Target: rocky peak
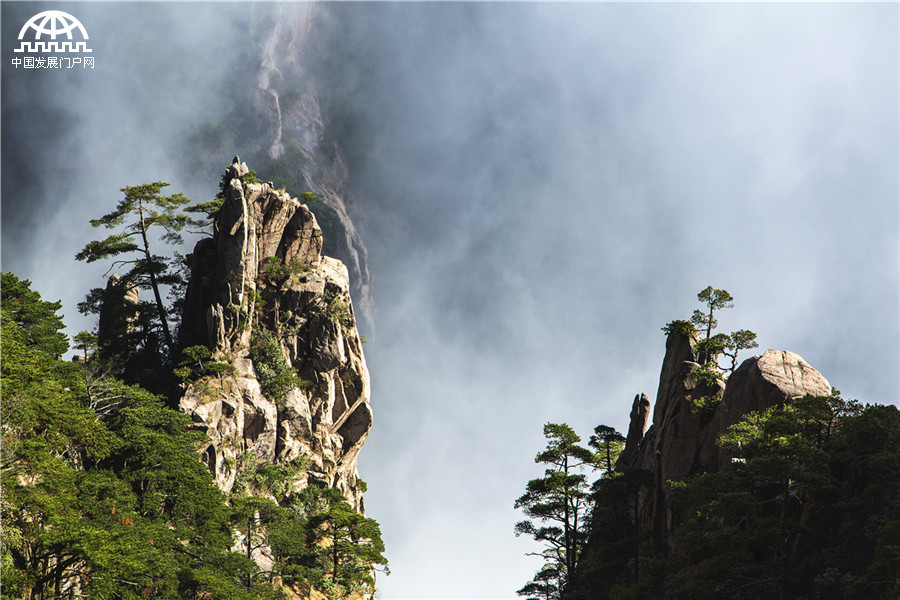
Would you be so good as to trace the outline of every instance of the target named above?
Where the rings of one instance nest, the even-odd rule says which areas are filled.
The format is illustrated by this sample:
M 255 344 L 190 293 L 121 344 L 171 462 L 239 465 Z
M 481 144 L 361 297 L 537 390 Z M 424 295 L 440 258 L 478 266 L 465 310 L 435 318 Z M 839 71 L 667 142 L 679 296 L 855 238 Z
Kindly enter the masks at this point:
M 644 436 L 649 418 L 650 412 L 650 402 L 646 394 L 642 394 L 635 395 L 630 416 L 630 424 L 627 434 L 624 448 L 618 460 L 618 464 L 631 464 L 634 460 L 640 443 Z
M 285 463 L 303 461 L 309 466 L 295 486 L 302 487 L 309 483 L 338 488 L 358 510 L 363 511 L 362 491 L 356 469 L 358 453 L 371 427 L 370 384 L 350 295 L 350 277 L 341 261 L 322 255 L 322 232 L 308 206 L 271 184 L 257 181 L 237 156 L 224 175 L 224 200 L 216 218 L 214 238 L 201 241 L 195 248 L 181 334 L 182 347 L 204 345 L 211 349 L 215 360 L 233 365 L 234 372 L 207 377 L 188 385 L 179 405 L 211 439 L 201 451 L 219 486 L 228 492 L 234 484 L 237 466 L 249 456 L 257 462 Z
M 821 374 L 793 352 L 769 350 L 762 355 L 746 359 L 727 380 L 727 384 L 712 385 L 699 383 L 693 373 L 700 368 L 694 348 L 696 339 L 674 331 L 668 336 L 651 426 L 637 442 L 637 432 L 644 429 L 650 406 L 640 394 L 634 401 L 626 446 L 617 464 L 618 469 L 639 468 L 652 472 L 657 488 L 642 495 L 638 511 L 638 520 L 652 527 L 656 540 L 663 541 L 681 516 L 672 514 L 664 483 L 670 480 L 681 479 L 700 472 L 718 470 L 731 460 L 720 451 L 718 440 L 724 431 L 751 411 L 760 411 L 804 395 L 828 395 L 832 388 Z M 712 408 L 698 410 L 693 401 L 699 398 L 713 398 Z
M 122 338 L 135 331 L 135 311 L 140 302 L 140 289 L 132 283 L 125 281 L 117 274 L 112 274 L 108 279 L 103 295 L 98 326 L 98 345 L 103 348 L 117 344 Z

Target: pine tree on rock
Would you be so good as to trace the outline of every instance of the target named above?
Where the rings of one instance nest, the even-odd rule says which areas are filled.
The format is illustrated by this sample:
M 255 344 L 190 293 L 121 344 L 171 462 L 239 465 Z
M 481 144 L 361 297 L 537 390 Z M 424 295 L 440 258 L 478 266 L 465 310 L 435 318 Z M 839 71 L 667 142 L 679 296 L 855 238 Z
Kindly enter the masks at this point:
M 356 511 L 335 488 L 325 488 L 318 493 L 324 508 L 311 516 L 307 524 L 307 548 L 314 549 L 308 554 L 306 575 L 314 587 L 323 591 L 327 598 L 335 600 L 351 597 L 357 593 L 374 593 L 375 581 L 373 575 L 376 565 L 386 569 L 388 562 L 383 553 L 385 549 L 378 523 Z
M 91 241 L 75 257 L 89 263 L 113 258 L 109 271 L 127 265 L 130 270 L 123 276 L 123 280 L 140 288 L 152 290 L 157 318 L 163 340 L 171 355 L 174 355 L 175 346 L 169 326 L 169 311 L 162 299 L 161 286 L 181 283 L 181 276 L 173 267 L 173 258 L 153 254 L 150 245 L 152 234 L 161 230 L 161 240 L 168 244 L 180 244 L 182 240 L 181 232 L 187 227 L 202 226 L 201 222 L 187 215 L 177 213 L 191 201 L 180 193 L 164 196 L 160 193 L 169 183 L 159 181 L 135 186 L 127 186 L 121 189 L 125 196 L 111 213 L 90 221 L 92 226 L 118 230 L 104 239 Z M 97 301 L 103 291 L 93 290 L 84 304 L 79 307 L 82 312 L 99 312 Z
M 701 330 L 705 329 L 705 339 L 710 339 L 712 330 L 716 328 L 718 323 L 714 316 L 715 311 L 724 308 L 729 308 L 733 307 L 733 298 L 730 293 L 722 289 L 715 289 L 711 286 L 709 286 L 698 293 L 698 300 L 705 305 L 708 312 L 696 309 L 691 317 L 691 321 L 697 328 Z

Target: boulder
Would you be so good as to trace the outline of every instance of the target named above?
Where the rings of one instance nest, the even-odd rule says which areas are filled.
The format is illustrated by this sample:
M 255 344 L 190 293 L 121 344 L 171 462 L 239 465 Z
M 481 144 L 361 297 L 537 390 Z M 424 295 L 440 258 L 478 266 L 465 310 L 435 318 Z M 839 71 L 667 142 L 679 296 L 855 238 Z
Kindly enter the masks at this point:
M 722 399 L 704 433 L 702 444 L 704 449 L 703 464 L 708 469 L 722 468 L 731 458 L 722 454 L 716 442 L 728 427 L 737 423 L 747 414 L 754 411 L 761 412 L 773 406 L 780 405 L 793 398 L 799 398 L 807 395 L 826 396 L 831 393 L 831 385 L 821 374 L 796 353 L 788 351 L 778 351 L 769 349 L 761 356 L 755 356 L 744 360 L 729 378 Z

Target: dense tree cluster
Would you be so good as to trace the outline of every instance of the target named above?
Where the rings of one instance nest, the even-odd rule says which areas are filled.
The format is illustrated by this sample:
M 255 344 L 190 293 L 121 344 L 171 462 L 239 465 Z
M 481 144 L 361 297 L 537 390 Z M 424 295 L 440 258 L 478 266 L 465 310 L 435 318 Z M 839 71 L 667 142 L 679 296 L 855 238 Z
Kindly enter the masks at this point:
M 516 525 L 516 534 L 527 533 L 543 545 L 544 564 L 530 583 L 518 592 L 530 600 L 773 600 L 896 600 L 900 595 L 900 412 L 895 406 L 869 405 L 844 400 L 835 389 L 831 395 L 794 398 L 760 412 L 751 412 L 723 433 L 718 444 L 731 460 L 722 470 L 700 473 L 684 480 L 662 481 L 657 472 L 632 467 L 614 468 L 622 437 L 611 428 L 599 425 L 591 442 L 593 452 L 577 445 L 579 438 L 567 425 L 549 424 L 545 428 L 549 446 L 536 459 L 549 465 L 544 478 L 532 480 L 515 505 L 542 525 L 527 521 Z M 715 335 L 715 311 L 731 305 L 729 293 L 709 287 L 697 296 L 705 306 L 689 321 L 672 321 L 664 331 L 692 336 L 710 371 L 724 372 L 714 361 L 724 351 L 729 356 L 756 343 L 751 331 Z M 663 492 L 671 501 L 669 523 L 651 523 L 641 505 Z M 587 492 L 584 468 L 599 469 L 601 475 Z
M 96 337 L 84 332 L 76 340 L 86 359 L 70 363 L 60 358 L 69 349 L 57 303 L 43 301 L 28 281 L 2 274 L 2 471 L 2 597 L 11 599 L 88 598 L 168 598 L 241 599 L 283 597 L 277 581 L 307 592 L 312 586 L 332 599 L 373 590 L 374 567 L 387 564 L 378 523 L 357 513 L 336 490 L 311 487 L 296 491 L 293 484 L 304 465 L 257 465 L 256 457 L 250 455 L 233 494 L 222 494 L 196 450 L 203 435 L 193 430 L 190 417 L 166 407 L 162 399 L 137 385 L 129 385 L 109 375 L 116 368 L 94 349 Z M 185 356 L 186 377 L 221 367 L 195 348 Z
M 672 490 L 676 511 L 689 516 L 674 529 L 666 543 L 654 541 L 652 527 L 638 516 L 640 494 L 655 489 L 654 473 L 640 469 L 606 470 L 602 450 L 589 459 L 585 448 L 577 446 L 577 435 L 566 425 L 548 424 L 550 444 L 538 457 L 551 459 L 545 477 L 528 482 L 527 491 L 515 504 L 543 526 L 527 520 L 516 525 L 516 534 L 528 534 L 543 545 L 543 566 L 519 594 L 533 600 L 680 599 L 688 600 L 849 599 L 895 600 L 900 591 L 900 413 L 895 406 L 867 405 L 845 401 L 836 393 L 831 396 L 799 398 L 763 412 L 750 414 L 722 436 L 721 445 L 734 457 L 729 468 L 663 484 Z M 566 472 L 566 465 L 599 464 L 603 474 L 587 493 L 584 473 Z

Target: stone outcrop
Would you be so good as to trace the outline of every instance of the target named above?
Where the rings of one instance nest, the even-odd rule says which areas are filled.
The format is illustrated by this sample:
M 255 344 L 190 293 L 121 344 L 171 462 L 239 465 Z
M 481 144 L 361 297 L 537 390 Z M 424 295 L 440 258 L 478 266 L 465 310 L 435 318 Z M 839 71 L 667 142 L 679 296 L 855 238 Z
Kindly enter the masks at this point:
M 709 469 L 722 468 L 730 458 L 720 453 L 715 441 L 727 428 L 739 422 L 744 415 L 754 411 L 763 411 L 772 406 L 778 405 L 789 399 L 812 395 L 829 395 L 831 391 L 830 383 L 816 370 L 795 353 L 788 351 L 767 350 L 762 356 L 756 356 L 744 361 L 729 378 L 722 400 L 705 430 L 701 445 L 705 450 L 703 465 Z
M 370 384 L 350 295 L 350 277 L 344 264 L 322 254 L 322 231 L 307 206 L 267 183 L 252 182 L 247 166 L 236 157 L 226 174 L 225 198 L 216 221 L 214 238 L 201 241 L 195 248 L 180 340 L 182 347 L 204 345 L 213 350 L 213 359 L 233 365 L 234 372 L 205 377 L 188 385 L 179 406 L 211 440 L 201 450 L 218 486 L 227 492 L 234 484 L 238 466 L 250 456 L 253 461 L 283 464 L 301 461 L 309 466 L 295 484 L 298 489 L 310 483 L 338 488 L 357 510 L 365 510 L 356 467 L 358 454 L 371 427 Z M 258 350 L 262 332 L 267 332 L 299 380 L 284 393 L 266 392 L 260 372 L 273 366 L 264 363 Z
M 634 401 L 626 446 L 617 463 L 617 469 L 641 468 L 653 474 L 654 486 L 641 494 L 637 517 L 639 522 L 652 529 L 656 542 L 665 543 L 669 532 L 684 517 L 672 511 L 665 482 L 723 468 L 732 459 L 722 452 L 717 442 L 722 433 L 749 412 L 760 411 L 798 397 L 830 394 L 831 388 L 826 379 L 794 352 L 769 350 L 761 356 L 755 356 L 744 361 L 727 380 L 727 384 L 700 383 L 694 373 L 700 368 L 694 346 L 696 339 L 673 332 L 668 338 L 651 425 L 639 440 L 635 441 L 638 431 L 644 430 L 648 408 L 640 395 Z M 704 398 L 712 408 L 697 409 L 695 402 Z
M 138 287 L 125 281 L 117 274 L 113 274 L 108 278 L 106 287 L 103 294 L 98 326 L 98 345 L 103 348 L 120 343 L 123 337 L 126 337 L 135 332 L 136 311 L 140 301 L 140 291 Z
M 650 402 L 646 394 L 642 394 L 635 395 L 630 416 L 630 423 L 626 438 L 625 445 L 621 454 L 617 462 L 620 464 L 630 464 L 634 461 L 638 448 L 647 428 L 650 412 Z

